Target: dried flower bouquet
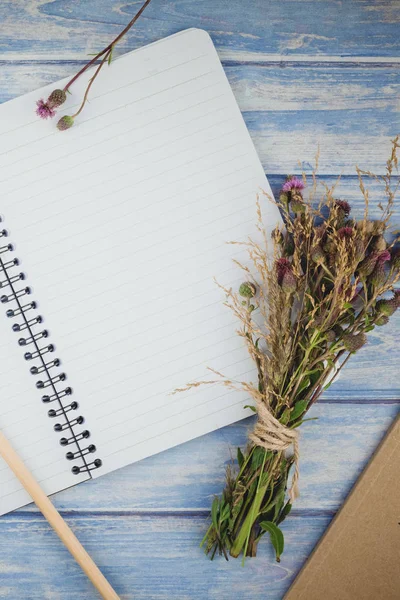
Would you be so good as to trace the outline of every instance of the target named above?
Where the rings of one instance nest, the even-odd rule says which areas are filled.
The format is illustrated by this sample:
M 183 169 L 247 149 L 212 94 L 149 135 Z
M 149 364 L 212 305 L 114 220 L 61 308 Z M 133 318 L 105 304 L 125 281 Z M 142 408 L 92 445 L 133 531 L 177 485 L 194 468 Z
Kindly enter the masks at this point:
M 218 373 L 220 383 L 230 388 L 245 390 L 252 400 L 258 417 L 246 449 L 237 449 L 237 465 L 229 466 L 226 473 L 226 487 L 212 505 L 211 524 L 202 542 L 211 558 L 218 552 L 226 557 L 255 556 L 259 541 L 268 531 L 278 562 L 284 548 L 284 536 L 279 526 L 289 513 L 297 493 L 299 456 L 298 427 L 308 420 L 306 414 L 350 357 L 366 343 L 368 332 L 387 323 L 400 304 L 400 292 L 394 289 L 400 277 L 400 251 L 397 239 L 387 240 L 398 181 L 393 175 L 398 166 L 396 153 L 400 143 L 398 136 L 393 142 L 391 155 L 387 163 L 385 176 L 380 177 L 357 169 L 360 189 L 365 201 L 364 219 L 352 220 L 350 204 L 334 198 L 334 190 L 326 187 L 322 199 L 317 203 L 317 179 L 314 171 L 307 201 L 304 196 L 308 177 L 289 177 L 282 190 L 278 203 L 284 218 L 284 227 L 273 232 L 273 259 L 267 249 L 269 244 L 262 226 L 260 206 L 258 206 L 259 228 L 264 237 L 262 245 L 251 240 L 246 245 L 254 269 L 244 268 L 246 281 L 237 292 L 223 288 L 227 297 L 226 303 L 241 323 L 240 333 L 258 370 L 258 383 L 235 382 Z M 370 220 L 368 216 L 368 193 L 364 184 L 364 175 L 382 182 L 386 199 L 380 220 Z M 183 390 L 216 381 L 190 383 Z

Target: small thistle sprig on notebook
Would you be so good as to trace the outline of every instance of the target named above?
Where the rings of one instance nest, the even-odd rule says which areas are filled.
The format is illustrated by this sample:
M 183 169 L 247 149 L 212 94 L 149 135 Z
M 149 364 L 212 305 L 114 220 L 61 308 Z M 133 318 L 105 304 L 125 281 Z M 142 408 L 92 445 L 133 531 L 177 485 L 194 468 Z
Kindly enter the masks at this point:
M 110 65 L 112 61 L 114 48 L 137 21 L 147 6 L 150 4 L 151 0 L 145 0 L 143 5 L 127 25 L 114 40 L 98 53 L 75 75 L 70 79 L 63 89 L 56 89 L 52 91 L 47 100 L 41 99 L 36 102 L 36 114 L 41 118 L 45 120 L 55 117 L 57 111 L 65 102 L 67 98 L 67 93 L 71 93 L 70 88 L 84 72 L 98 61 L 100 61 L 93 75 L 90 79 L 87 86 L 81 103 L 77 111 L 72 115 L 64 115 L 57 123 L 58 130 L 63 131 L 71 128 L 74 124 L 75 120 L 83 110 L 88 100 L 90 90 L 95 80 L 106 63 Z
M 279 562 L 284 548 L 284 538 L 280 525 L 289 513 L 298 492 L 299 466 L 299 427 L 308 420 L 307 413 L 352 355 L 365 345 L 369 332 L 388 323 L 400 304 L 400 291 L 394 288 L 400 277 L 400 238 L 388 241 L 393 205 L 399 182 L 394 183 L 399 141 L 399 136 L 394 140 L 384 176 L 380 177 L 357 169 L 360 189 L 365 201 L 364 219 L 352 220 L 350 204 L 334 197 L 334 189 L 326 188 L 321 200 L 317 203 L 317 179 L 314 171 L 307 201 L 304 196 L 308 177 L 289 177 L 282 190 L 278 203 L 284 218 L 284 227 L 273 231 L 273 258 L 268 251 L 269 244 L 261 221 L 261 211 L 258 205 L 259 228 L 264 237 L 262 245 L 251 240 L 245 243 L 254 270 L 241 265 L 246 279 L 237 292 L 223 288 L 227 298 L 226 304 L 242 324 L 239 331 L 257 368 L 258 383 L 235 382 L 218 373 L 219 380 L 189 383 L 183 390 L 218 381 L 229 388 L 244 390 L 250 397 L 258 418 L 246 448 L 237 450 L 237 465 L 230 465 L 226 472 L 226 485 L 221 496 L 214 499 L 211 514 L 211 524 L 202 543 L 212 559 L 218 552 L 226 557 L 255 556 L 260 540 L 268 533 Z M 365 175 L 383 183 L 386 200 L 380 220 L 370 220 L 368 214 L 368 193 L 364 184 Z

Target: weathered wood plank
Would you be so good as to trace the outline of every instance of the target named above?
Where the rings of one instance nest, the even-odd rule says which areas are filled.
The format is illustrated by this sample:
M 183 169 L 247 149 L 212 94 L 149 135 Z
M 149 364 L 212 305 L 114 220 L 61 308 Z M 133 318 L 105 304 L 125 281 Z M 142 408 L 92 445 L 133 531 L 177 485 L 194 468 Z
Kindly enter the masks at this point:
M 246 3 L 245 11 L 241 0 L 226 2 L 179 0 L 172 2 L 154 0 L 120 47 L 126 51 L 189 27 L 205 28 L 209 31 L 223 58 L 234 60 L 262 60 L 272 55 L 306 57 L 312 55 L 366 57 L 398 57 L 400 45 L 398 34 L 399 13 L 397 0 L 389 0 L 334 3 L 315 0 L 289 0 L 285 2 L 278 0 L 256 0 Z M 140 1 L 92 0 L 72 3 L 68 0 L 3 0 L 0 4 L 0 47 L 4 55 L 16 54 L 27 57 L 81 58 L 85 54 L 97 51 L 111 41 L 135 13 L 140 5 Z
M 76 534 L 123 599 L 148 600 L 231 600 L 233 596 L 246 600 L 281 598 L 329 522 L 330 516 L 293 517 L 282 525 L 286 538 L 286 548 L 280 564 L 276 563 L 269 542 L 261 543 L 257 559 L 247 561 L 243 569 L 237 561 L 227 561 L 219 557 L 212 562 L 204 556 L 199 544 L 207 526 L 205 517 L 171 516 L 167 518 L 140 516 L 84 516 L 74 515 L 67 519 Z M 3 520 L 0 541 L 0 598 L 24 600 L 94 600 L 97 596 L 91 585 L 41 517 L 16 514 Z
M 253 422 L 251 418 L 229 426 L 186 444 L 140 462 L 98 479 L 61 492 L 52 498 L 60 510 L 128 513 L 152 511 L 209 511 L 213 495 L 220 493 L 224 484 L 224 468 L 236 454 L 236 446 L 245 446 L 247 431 Z M 370 405 L 334 405 L 321 403 L 312 409 L 312 415 L 319 419 L 303 425 L 301 437 L 301 494 L 295 509 L 336 511 L 344 499 L 399 409 L 399 404 Z
M 298 169 L 297 160 L 312 161 L 319 143 L 321 148 L 320 172 L 328 174 L 340 173 L 353 174 L 355 162 L 377 172 L 381 172 L 389 153 L 389 139 L 400 131 L 400 105 L 399 69 L 384 67 L 377 69 L 364 69 L 353 67 L 327 69 L 322 67 L 314 68 L 302 66 L 282 68 L 276 65 L 266 67 L 246 66 L 226 67 L 227 74 L 263 164 L 267 173 L 285 174 Z M 77 66 L 73 64 L 53 65 L 55 64 L 4 65 L 0 72 L 0 103 L 77 71 Z

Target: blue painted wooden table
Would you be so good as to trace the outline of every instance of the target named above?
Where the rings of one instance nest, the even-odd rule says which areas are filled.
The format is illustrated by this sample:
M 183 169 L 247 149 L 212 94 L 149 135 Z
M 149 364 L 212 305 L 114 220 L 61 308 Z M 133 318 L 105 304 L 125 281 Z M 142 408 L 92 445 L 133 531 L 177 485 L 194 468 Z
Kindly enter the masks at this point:
M 270 546 L 262 543 L 258 557 L 241 568 L 237 562 L 208 561 L 199 549 L 212 497 L 221 490 L 231 447 L 245 443 L 249 419 L 105 477 L 54 496 L 55 503 L 123 599 L 189 600 L 206 599 L 279 600 L 282 596 L 343 501 L 356 478 L 398 411 L 400 382 L 398 337 L 400 318 L 395 317 L 388 328 L 380 328 L 312 412 L 320 418 L 304 426 L 301 445 L 301 498 L 284 526 L 287 547 L 281 564 L 275 563 Z M 356 212 L 362 209 L 354 171 L 355 163 L 381 174 L 389 151 L 389 138 L 400 131 L 399 80 L 400 69 L 399 0 L 351 0 L 344 2 L 313 0 L 155 0 L 119 48 L 120 54 L 188 27 L 205 28 L 212 36 L 272 186 L 277 191 L 285 173 L 298 171 L 297 160 L 312 161 L 318 142 L 321 146 L 320 173 L 329 184 L 341 172 L 340 195 L 352 202 Z M 139 1 L 99 0 L 2 0 L 0 4 L 0 103 L 76 71 L 89 55 L 107 44 L 138 9 Z M 34 507 L 28 507 L 0 519 L 0 598 L 63 600 L 96 598 L 96 593 Z M 379 192 L 375 184 L 371 186 L 372 212 L 376 212 Z

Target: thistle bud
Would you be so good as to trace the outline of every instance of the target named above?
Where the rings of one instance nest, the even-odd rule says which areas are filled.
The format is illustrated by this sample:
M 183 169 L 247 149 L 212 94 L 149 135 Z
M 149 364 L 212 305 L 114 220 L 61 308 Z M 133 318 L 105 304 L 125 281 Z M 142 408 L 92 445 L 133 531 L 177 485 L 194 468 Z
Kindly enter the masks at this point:
M 284 258 L 276 260 L 276 271 L 278 284 L 279 284 L 284 292 L 289 294 L 295 292 L 297 287 L 297 281 L 295 276 L 292 270 L 292 267 L 288 259 Z
M 319 245 L 315 246 L 311 249 L 311 258 L 314 262 L 318 264 L 326 262 L 325 261 L 325 255 L 322 249 Z
M 287 206 L 289 201 L 289 197 L 288 193 L 282 192 L 281 193 L 279 197 L 279 201 L 282 205 Z
M 291 235 L 287 235 L 285 238 L 284 246 L 283 250 L 285 256 L 292 256 L 294 252 L 295 249 L 293 237 Z
M 363 242 L 360 238 L 356 238 L 355 242 L 354 251 L 354 256 L 358 264 L 364 258 L 365 254 L 365 247 Z
M 249 299 L 254 297 L 257 293 L 257 289 L 255 285 L 251 282 L 245 282 L 240 285 L 239 289 L 239 293 L 242 297 L 249 298 Z
M 350 214 L 351 210 L 351 206 L 350 205 L 347 201 L 341 200 L 335 200 L 335 203 L 336 207 L 342 211 L 346 217 Z
M 380 253 L 387 249 L 387 245 L 386 241 L 382 235 L 379 235 L 372 240 L 372 247 L 375 251 Z
M 306 209 L 306 205 L 304 204 L 303 199 L 300 193 L 298 193 L 294 194 L 292 191 L 291 201 L 290 205 L 293 212 L 298 213 L 304 213 Z
M 386 299 L 382 299 L 377 302 L 375 306 L 376 310 L 378 314 L 382 314 L 388 317 L 389 317 L 394 314 L 394 313 L 397 309 L 398 308 L 396 298 L 393 298 L 388 300 Z
M 52 108 L 56 108 L 62 105 L 66 100 L 66 92 L 61 89 L 57 89 L 52 92 L 47 100 L 48 104 L 52 106 Z
M 371 235 L 373 235 L 373 233 L 375 229 L 375 222 L 370 220 L 367 220 L 365 223 L 365 230 L 366 234 Z
M 374 269 L 378 258 L 378 254 L 372 253 L 370 255 L 365 258 L 364 259 L 360 264 L 358 267 L 358 272 L 359 276 L 363 279 L 367 278 L 372 272 Z
M 328 343 L 333 343 L 336 339 L 336 335 L 334 330 L 332 329 L 330 330 L 328 330 L 325 335 Z
M 337 222 L 338 227 L 342 227 L 351 211 L 351 207 L 350 207 L 349 203 L 343 200 L 336 200 L 334 206 L 336 214 Z
M 349 352 L 353 353 L 357 351 L 365 344 L 367 340 L 365 334 L 363 333 L 356 334 L 352 334 L 344 333 L 342 337 L 343 342 L 345 347 Z
M 374 221 L 373 223 L 373 227 L 372 234 L 376 236 L 382 235 L 385 231 L 386 227 L 384 223 L 381 221 Z
M 347 226 L 345 227 L 341 227 L 337 232 L 338 237 L 341 239 L 348 240 L 352 239 L 355 234 L 355 231 L 353 227 L 349 227 Z
M 343 335 L 344 331 L 340 324 L 338 324 L 334 326 L 333 329 L 337 337 L 341 337 Z
M 396 271 L 400 271 L 400 249 L 397 249 L 392 252 L 391 264 L 392 268 Z
M 284 292 L 288 294 L 293 293 L 296 291 L 297 287 L 297 281 L 295 276 L 292 271 L 289 271 L 285 273 L 283 277 L 281 286 Z
M 61 131 L 67 130 L 68 129 L 72 127 L 74 123 L 74 121 L 73 117 L 66 115 L 60 119 L 57 124 L 57 128 Z
M 368 279 L 368 283 L 373 285 L 376 288 L 380 288 L 385 284 L 387 277 L 384 264 L 378 260 L 374 269 Z
M 386 325 L 389 321 L 389 317 L 381 314 L 377 316 L 374 321 L 374 324 L 378 326 L 382 326 Z

